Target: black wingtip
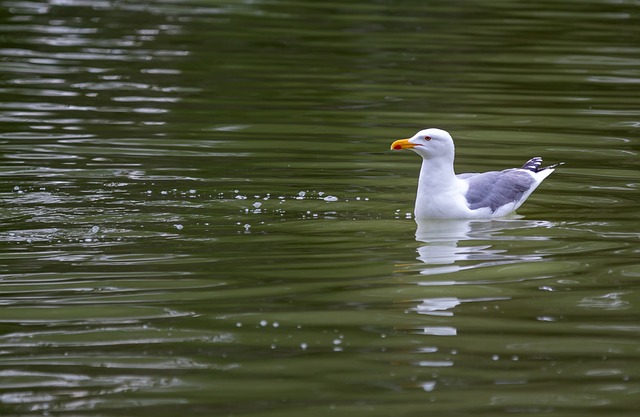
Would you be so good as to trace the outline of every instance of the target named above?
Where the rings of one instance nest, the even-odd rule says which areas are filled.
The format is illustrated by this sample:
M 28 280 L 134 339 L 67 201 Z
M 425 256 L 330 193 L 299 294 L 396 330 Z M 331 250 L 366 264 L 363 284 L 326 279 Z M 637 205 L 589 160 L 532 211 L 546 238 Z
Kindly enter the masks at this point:
M 521 169 L 530 170 L 528 171 L 537 172 L 549 169 L 552 169 L 565 164 L 564 162 L 560 162 L 546 167 L 540 168 L 543 161 L 541 157 L 533 157 L 522 166 Z
M 542 163 L 542 158 L 540 157 L 533 157 L 524 164 L 521 168 L 522 169 L 528 170 L 534 172 L 538 172 L 539 168 Z

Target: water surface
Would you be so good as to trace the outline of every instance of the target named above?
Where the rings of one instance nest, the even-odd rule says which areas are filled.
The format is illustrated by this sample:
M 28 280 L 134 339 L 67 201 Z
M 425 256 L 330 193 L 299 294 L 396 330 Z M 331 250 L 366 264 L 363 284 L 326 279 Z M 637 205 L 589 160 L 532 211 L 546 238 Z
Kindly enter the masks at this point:
M 146 416 L 205 415 L 287 416 L 542 415 L 548 416 L 635 415 L 640 388 L 638 222 L 638 93 L 638 5 L 628 2 L 490 2 L 462 4 L 441 1 L 347 2 L 99 1 L 32 2 L 0 1 L 0 130 L 2 215 L 0 221 L 0 408 L 2 415 Z M 548 163 L 565 162 L 512 218 L 487 221 L 414 222 L 411 215 L 419 165 L 416 154 L 387 151 L 391 141 L 431 126 L 447 129 L 456 138 L 458 172 L 510 168 L 540 154 Z

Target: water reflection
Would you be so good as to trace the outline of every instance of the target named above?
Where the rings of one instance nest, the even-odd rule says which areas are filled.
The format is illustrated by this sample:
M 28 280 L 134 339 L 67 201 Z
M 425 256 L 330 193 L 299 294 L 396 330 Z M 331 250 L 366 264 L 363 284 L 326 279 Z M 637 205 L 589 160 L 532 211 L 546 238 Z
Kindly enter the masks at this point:
M 437 273 L 444 273 L 455 272 L 462 267 L 455 262 L 468 259 L 470 251 L 481 250 L 474 247 L 463 247 L 459 246 L 459 242 L 469 239 L 469 232 L 471 231 L 472 221 L 466 220 L 448 220 L 436 221 L 416 220 L 417 224 L 416 236 L 416 240 L 426 243 L 417 248 L 419 255 L 418 259 L 428 265 L 451 265 L 446 267 L 424 269 L 421 273 L 427 275 Z
M 538 241 L 545 245 L 550 239 L 549 234 L 544 232 L 552 223 L 544 221 L 529 221 L 515 218 L 497 220 L 417 220 L 416 239 L 420 243 L 417 249 L 419 265 L 415 267 L 420 278 L 416 283 L 420 288 L 416 293 L 428 294 L 413 301 L 413 307 L 407 310 L 421 317 L 411 334 L 422 336 L 427 345 L 415 351 L 416 359 L 411 362 L 412 368 L 428 372 L 415 386 L 425 392 L 437 392 L 450 385 L 460 370 L 467 366 L 469 360 L 484 362 L 488 370 L 493 364 L 506 361 L 513 367 L 520 357 L 510 352 L 505 356 L 505 348 L 498 343 L 480 354 L 472 349 L 467 349 L 467 344 L 485 324 L 481 318 L 491 311 L 498 311 L 517 296 L 507 291 L 504 286 L 513 281 L 533 279 L 514 271 L 505 278 L 497 269 L 504 269 L 504 265 L 519 264 L 525 268 L 532 262 L 539 262 L 545 258 L 545 251 L 540 249 Z M 528 383 L 526 379 L 502 381 L 489 376 L 492 384 L 519 385 Z M 526 241 L 533 241 L 532 246 L 526 246 Z
M 539 251 L 531 250 L 525 253 L 517 253 L 510 248 L 509 241 L 538 240 L 549 240 L 539 232 L 542 228 L 551 227 L 552 223 L 541 221 L 526 221 L 513 218 L 498 220 L 417 220 L 416 240 L 422 243 L 417 249 L 418 255 L 417 259 L 423 263 L 418 272 L 422 276 L 429 276 L 429 279 L 416 282 L 420 286 L 440 287 L 443 296 L 424 298 L 411 310 L 421 315 L 441 317 L 453 317 L 455 309 L 466 303 L 479 303 L 484 304 L 500 301 L 511 300 L 509 296 L 474 296 L 458 297 L 458 291 L 453 290 L 454 286 L 468 284 L 472 285 L 498 283 L 494 277 L 487 279 L 480 270 L 490 267 L 516 263 L 526 263 L 543 260 L 543 256 Z M 418 328 L 418 333 L 433 336 L 458 336 L 458 330 L 456 326 L 430 324 Z M 459 274 L 452 274 L 466 270 L 462 280 Z
M 418 255 L 417 259 L 425 265 L 419 266 L 419 274 L 430 278 L 416 282 L 419 286 L 446 287 L 469 284 L 473 285 L 498 283 L 495 277 L 488 277 L 482 273 L 482 269 L 509 264 L 537 262 L 543 260 L 543 253 L 534 249 L 524 253 L 511 250 L 510 241 L 537 240 L 549 240 L 538 231 L 542 228 L 552 227 L 552 223 L 543 221 L 527 221 L 516 219 L 495 220 L 417 220 L 416 240 L 422 243 L 417 249 Z M 434 316 L 453 316 L 453 310 L 463 303 L 507 300 L 511 297 L 471 297 L 461 298 L 450 295 L 452 290 L 446 289 L 446 296 L 423 299 L 413 310 L 419 314 Z M 449 328 L 444 332 L 430 327 L 424 329 L 424 333 L 438 335 L 457 335 L 455 328 Z M 467 271 L 464 275 L 454 274 L 462 271 Z M 526 235 L 512 233 L 525 231 Z
M 543 227 L 551 227 L 553 223 L 542 221 L 526 221 L 513 219 L 503 220 L 417 220 L 416 240 L 425 243 L 417 248 L 419 255 L 417 259 L 429 266 L 419 271 L 423 275 L 430 275 L 455 272 L 465 269 L 487 266 L 486 261 L 492 264 L 524 261 L 541 260 L 541 255 L 534 253 L 513 255 L 503 246 L 498 248 L 495 242 L 516 239 L 546 240 L 546 236 L 534 235 L 523 237 L 510 236 L 504 232 L 522 229 L 537 229 Z

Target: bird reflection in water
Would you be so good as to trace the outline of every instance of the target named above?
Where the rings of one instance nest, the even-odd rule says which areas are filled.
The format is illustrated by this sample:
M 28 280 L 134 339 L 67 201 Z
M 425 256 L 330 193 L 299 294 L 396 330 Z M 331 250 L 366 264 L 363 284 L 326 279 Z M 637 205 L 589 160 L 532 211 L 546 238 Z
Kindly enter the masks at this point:
M 504 220 L 417 220 L 416 240 L 422 243 L 417 249 L 419 256 L 416 258 L 428 266 L 420 270 L 420 274 L 429 275 L 449 273 L 491 265 L 527 261 L 540 260 L 541 256 L 536 254 L 526 255 L 509 253 L 508 244 L 498 244 L 510 240 L 523 239 L 523 236 L 510 236 L 503 233 L 508 230 L 537 228 L 551 225 L 547 222 L 527 221 L 512 219 Z M 537 236 L 529 239 L 538 240 L 547 238 Z
M 483 267 L 543 260 L 542 256 L 534 252 L 529 254 L 511 253 L 509 241 L 522 240 L 524 236 L 515 236 L 504 232 L 509 230 L 524 229 L 531 229 L 551 226 L 549 222 L 527 221 L 515 219 L 501 220 L 417 220 L 416 240 L 422 243 L 417 249 L 418 255 L 417 259 L 423 263 L 419 268 L 419 274 L 430 278 L 416 282 L 419 286 L 448 287 L 445 291 L 439 291 L 439 297 L 421 299 L 419 303 L 411 310 L 423 315 L 436 316 L 453 316 L 455 309 L 463 303 L 485 302 L 506 300 L 510 297 L 498 296 L 485 296 L 460 298 L 455 295 L 455 285 L 484 285 L 496 283 L 496 279 L 480 273 Z M 453 336 L 458 334 L 454 327 L 444 326 L 428 326 L 421 329 L 421 333 L 440 336 L 448 335 Z M 479 274 L 455 274 L 462 271 L 469 271 L 477 269 Z M 544 240 L 548 238 L 537 235 L 528 237 L 533 240 Z
M 434 290 L 425 288 L 419 292 L 433 294 L 433 296 L 412 301 L 413 307 L 407 310 L 425 317 L 412 331 L 416 334 L 427 336 L 424 340 L 426 345 L 416 350 L 417 358 L 412 365 L 429 369 L 427 379 L 416 382 L 416 387 L 428 392 L 436 391 L 447 375 L 446 368 L 455 367 L 460 344 L 468 339 L 440 341 L 442 337 L 459 337 L 459 321 L 465 317 L 454 317 L 465 304 L 478 303 L 484 307 L 512 299 L 498 288 L 493 292 L 491 284 L 503 285 L 505 276 L 495 276 L 495 270 L 488 267 L 519 263 L 540 261 L 545 258 L 535 249 L 523 254 L 521 242 L 525 240 L 545 240 L 550 239 L 539 231 L 553 225 L 549 222 L 527 221 L 516 218 L 496 220 L 417 220 L 416 240 L 420 243 L 417 249 L 419 263 L 412 266 L 421 277 L 415 284 L 424 287 L 430 287 Z M 518 241 L 517 246 L 511 244 Z

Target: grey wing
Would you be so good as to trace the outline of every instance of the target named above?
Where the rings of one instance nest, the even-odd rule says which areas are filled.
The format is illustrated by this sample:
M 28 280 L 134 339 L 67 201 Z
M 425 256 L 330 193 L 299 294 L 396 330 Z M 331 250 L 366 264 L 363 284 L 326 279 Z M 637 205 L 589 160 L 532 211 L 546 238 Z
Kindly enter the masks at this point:
M 489 207 L 493 213 L 500 207 L 518 201 L 531 187 L 535 181 L 533 177 L 527 172 L 516 169 L 509 169 L 509 170 L 489 172 L 461 178 L 468 182 L 469 186 L 466 196 L 470 209 L 474 210 L 480 208 Z
M 478 173 L 464 173 L 456 175 L 457 178 L 462 179 L 467 179 L 474 176 L 479 175 L 481 175 Z

